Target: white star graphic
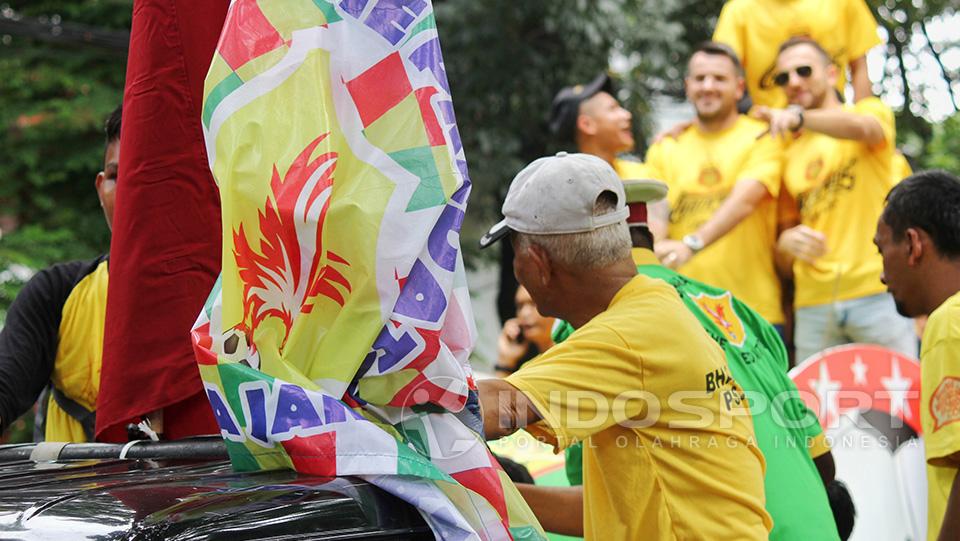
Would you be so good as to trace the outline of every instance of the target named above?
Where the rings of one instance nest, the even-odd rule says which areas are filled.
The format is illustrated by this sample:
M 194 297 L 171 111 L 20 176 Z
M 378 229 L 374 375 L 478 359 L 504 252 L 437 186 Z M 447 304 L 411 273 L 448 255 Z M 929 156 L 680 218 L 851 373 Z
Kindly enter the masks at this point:
M 886 390 L 890 397 L 890 416 L 896 416 L 902 413 L 908 418 L 912 415 L 908 399 L 912 385 L 912 379 L 902 377 L 898 358 L 893 355 L 891 363 L 891 376 L 888 378 L 881 378 L 881 383 Z
M 859 355 L 857 355 L 854 362 L 851 366 L 854 376 L 854 384 L 859 385 L 867 385 L 868 381 L 866 375 L 869 367 L 864 363 Z
M 839 398 L 837 393 L 841 388 L 841 382 L 836 380 L 831 380 L 825 361 L 819 364 L 819 378 L 815 380 L 808 380 L 810 386 L 818 396 L 820 407 L 820 418 L 824 420 L 824 424 L 829 424 L 831 420 L 837 418 L 839 414 Z

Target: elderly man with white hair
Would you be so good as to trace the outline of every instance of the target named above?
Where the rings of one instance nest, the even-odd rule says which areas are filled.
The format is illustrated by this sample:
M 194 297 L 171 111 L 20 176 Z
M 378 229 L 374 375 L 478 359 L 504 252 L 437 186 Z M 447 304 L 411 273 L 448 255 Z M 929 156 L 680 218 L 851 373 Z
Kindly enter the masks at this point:
M 772 523 L 764 508 L 764 458 L 756 446 L 751 418 L 742 390 L 732 378 L 723 354 L 667 283 L 638 274 L 632 257 L 623 184 L 610 165 L 593 155 L 563 153 L 531 162 L 513 181 L 502 209 L 505 217 L 480 241 L 483 248 L 507 236 L 516 251 L 514 271 L 520 283 L 529 291 L 542 314 L 568 320 L 577 330 L 567 339 L 504 380 L 484 380 L 479 385 L 486 437 L 496 439 L 523 427 L 562 449 L 578 441 L 584 442 L 584 487 L 565 490 L 525 485 L 521 491 L 547 531 L 585 535 L 586 539 L 767 539 Z

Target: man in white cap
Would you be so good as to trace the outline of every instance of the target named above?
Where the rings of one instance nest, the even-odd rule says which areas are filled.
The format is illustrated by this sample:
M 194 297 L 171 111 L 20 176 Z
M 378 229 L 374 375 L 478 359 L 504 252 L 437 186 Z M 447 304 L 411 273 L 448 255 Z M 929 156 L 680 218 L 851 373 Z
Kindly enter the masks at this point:
M 633 245 L 632 256 L 640 274 L 662 280 L 674 288 L 686 307 L 698 320 L 701 326 L 723 350 L 732 374 L 755 406 L 751 411 L 757 443 L 766 460 L 765 488 L 766 508 L 775 523 L 770 535 L 770 541 L 840 540 L 825 486 L 834 484 L 833 492 L 842 495 L 846 488 L 834 482 L 834 460 L 816 415 L 804 404 L 787 372 L 789 366 L 787 352 L 777 330 L 754 310 L 725 290 L 699 282 L 661 265 L 653 251 L 653 236 L 649 229 L 647 204 L 667 198 L 668 186 L 657 180 L 624 180 L 626 198 L 630 211 L 628 222 Z M 567 448 L 565 467 L 572 486 L 582 484 L 582 462 L 580 445 Z M 575 329 L 568 323 L 560 321 L 553 334 L 554 343 L 562 343 Z M 851 522 L 853 517 L 845 517 L 844 523 Z
M 503 206 L 504 220 L 494 226 L 480 242 L 485 247 L 508 235 L 516 253 L 514 272 L 544 315 L 563 318 L 578 328 L 567 339 L 504 380 L 485 380 L 478 383 L 486 436 L 493 440 L 525 427 L 561 450 L 576 442 L 584 441 L 584 489 L 554 492 L 526 486 L 524 495 L 546 530 L 572 534 L 584 533 L 587 539 L 767 539 L 772 524 L 764 508 L 764 458 L 755 445 L 753 428 L 743 392 L 731 376 L 723 354 L 667 283 L 638 274 L 632 257 L 623 184 L 611 166 L 596 156 L 562 153 L 533 162 L 514 178 Z M 583 514 L 569 511 L 582 504 Z

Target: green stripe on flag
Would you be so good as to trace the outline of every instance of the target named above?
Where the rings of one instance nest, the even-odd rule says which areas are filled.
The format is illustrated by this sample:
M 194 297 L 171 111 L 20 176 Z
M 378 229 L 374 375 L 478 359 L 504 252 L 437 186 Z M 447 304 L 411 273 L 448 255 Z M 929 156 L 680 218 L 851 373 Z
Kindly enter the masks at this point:
M 408 41 L 421 32 L 432 29 L 436 29 L 436 21 L 433 13 L 431 12 L 426 18 L 411 29 L 407 38 L 401 46 L 401 47 L 405 46 Z
M 418 147 L 394 152 L 389 154 L 402 167 L 420 178 L 420 183 L 407 205 L 406 213 L 442 205 L 446 203 L 446 199 L 431 147 Z
M 209 128 L 211 118 L 214 111 L 221 101 L 227 96 L 243 84 L 243 80 L 235 73 L 231 73 L 211 90 L 204 106 L 202 119 L 205 127 Z
M 523 526 L 519 527 L 510 527 L 509 530 L 512 537 L 515 541 L 519 541 L 534 540 L 539 541 L 543 539 L 543 537 L 537 529 L 532 526 Z
M 235 470 L 239 472 L 257 471 L 262 468 L 256 458 L 252 455 L 243 443 L 239 443 L 224 439 L 231 462 Z
M 243 383 L 261 380 L 267 382 L 272 386 L 275 378 L 242 364 L 236 363 L 220 363 L 218 367 L 223 389 L 229 406 L 241 427 L 246 427 L 244 418 L 242 405 L 239 394 L 239 386 Z
M 333 5 L 324 0 L 313 0 L 313 2 L 326 18 L 328 24 L 342 20 L 342 18 L 336 11 Z

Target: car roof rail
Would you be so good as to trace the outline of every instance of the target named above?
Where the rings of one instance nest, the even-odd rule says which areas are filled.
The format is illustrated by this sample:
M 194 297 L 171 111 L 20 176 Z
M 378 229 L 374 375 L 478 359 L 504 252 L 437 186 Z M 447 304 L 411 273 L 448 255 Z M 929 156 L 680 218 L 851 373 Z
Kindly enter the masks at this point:
M 169 441 L 134 440 L 125 444 L 105 443 L 77 443 L 47 442 L 24 444 L 0 445 L 0 463 L 30 460 L 41 462 L 60 460 L 106 459 L 183 459 L 206 460 L 225 460 L 229 458 L 225 443 L 220 436 L 201 436 Z

